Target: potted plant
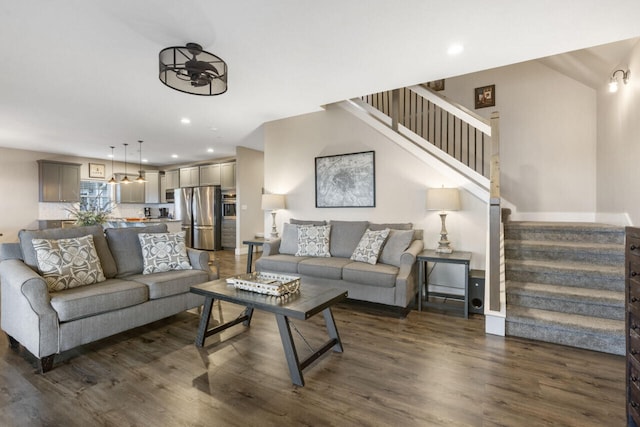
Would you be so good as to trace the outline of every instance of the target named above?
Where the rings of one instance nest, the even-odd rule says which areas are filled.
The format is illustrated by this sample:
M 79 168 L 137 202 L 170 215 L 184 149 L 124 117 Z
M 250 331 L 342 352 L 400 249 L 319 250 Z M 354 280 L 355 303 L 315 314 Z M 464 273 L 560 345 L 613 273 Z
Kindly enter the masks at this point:
M 75 220 L 75 225 L 83 226 L 92 225 L 101 225 L 108 221 L 110 215 L 115 207 L 112 202 L 108 202 L 103 205 L 96 203 L 79 204 L 78 206 L 74 206 L 66 209 L 69 213 L 71 218 Z

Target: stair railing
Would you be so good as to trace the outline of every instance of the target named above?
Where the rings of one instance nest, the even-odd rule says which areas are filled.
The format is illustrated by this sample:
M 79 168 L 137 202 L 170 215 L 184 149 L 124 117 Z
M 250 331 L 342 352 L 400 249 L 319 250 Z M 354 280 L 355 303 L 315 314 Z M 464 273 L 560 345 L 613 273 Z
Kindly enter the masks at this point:
M 491 120 L 486 120 L 462 106 L 451 101 L 422 85 L 418 85 L 364 96 L 361 99 L 372 107 L 391 118 L 391 128 L 398 133 L 401 125 L 477 173 L 489 179 L 489 260 L 487 264 L 489 288 L 489 310 L 501 312 L 501 292 L 504 287 L 504 253 L 501 247 L 503 230 L 501 218 L 500 197 L 499 115 L 498 111 L 491 114 Z M 461 171 L 463 175 L 468 176 L 465 172 Z

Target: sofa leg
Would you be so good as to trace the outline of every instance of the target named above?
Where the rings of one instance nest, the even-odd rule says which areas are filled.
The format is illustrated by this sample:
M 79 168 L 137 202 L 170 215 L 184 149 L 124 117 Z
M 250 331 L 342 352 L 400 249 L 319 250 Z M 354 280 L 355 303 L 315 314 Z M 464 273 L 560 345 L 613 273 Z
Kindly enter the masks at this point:
M 51 355 L 38 359 L 38 367 L 41 374 L 43 374 L 51 370 L 52 369 L 55 355 Z
M 9 343 L 9 347 L 13 350 L 18 350 L 19 348 L 19 343 L 16 339 L 11 336 L 7 334 L 8 339 Z

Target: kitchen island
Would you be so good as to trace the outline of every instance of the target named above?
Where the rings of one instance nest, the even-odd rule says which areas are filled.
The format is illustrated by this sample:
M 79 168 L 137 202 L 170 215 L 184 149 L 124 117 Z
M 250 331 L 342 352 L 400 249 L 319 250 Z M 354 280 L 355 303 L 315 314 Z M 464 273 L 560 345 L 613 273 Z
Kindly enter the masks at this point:
M 162 223 L 166 223 L 169 232 L 177 232 L 181 230 L 181 220 L 166 218 L 114 218 L 108 221 L 104 224 L 104 228 L 116 228 L 141 227 L 152 224 Z M 74 221 L 69 219 L 65 219 L 61 220 L 38 220 L 39 229 L 67 227 L 71 227 L 74 226 Z

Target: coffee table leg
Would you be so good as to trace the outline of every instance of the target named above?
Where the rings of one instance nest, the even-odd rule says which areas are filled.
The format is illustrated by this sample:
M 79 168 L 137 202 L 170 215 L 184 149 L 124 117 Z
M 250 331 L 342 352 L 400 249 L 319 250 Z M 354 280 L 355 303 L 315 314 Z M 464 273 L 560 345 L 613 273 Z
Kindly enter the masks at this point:
M 205 301 L 202 312 L 197 334 L 196 339 L 196 347 L 203 347 L 206 334 L 208 327 L 214 300 L 212 297 L 205 297 Z
M 247 307 L 244 313 L 245 316 L 247 316 L 247 318 L 243 323 L 244 326 L 250 326 L 250 324 L 252 317 L 254 309 L 251 307 Z
M 287 317 L 280 314 L 275 314 L 283 346 L 291 377 L 292 383 L 299 386 L 304 386 L 304 381 L 297 353 L 291 332 Z
M 323 312 L 323 317 L 324 315 L 325 322 L 329 337 L 336 340 L 336 344 L 332 347 L 334 352 L 343 352 L 343 349 L 341 341 L 334 319 L 331 308 L 326 308 Z

